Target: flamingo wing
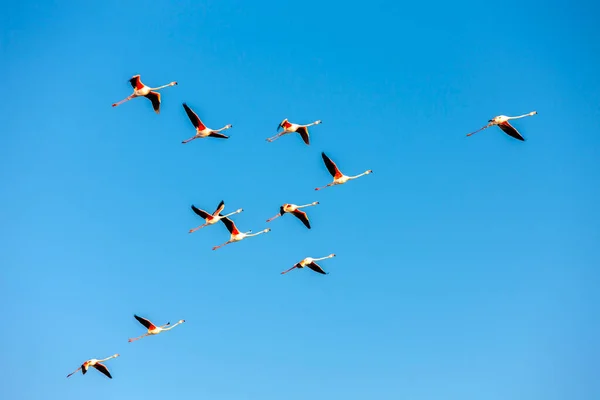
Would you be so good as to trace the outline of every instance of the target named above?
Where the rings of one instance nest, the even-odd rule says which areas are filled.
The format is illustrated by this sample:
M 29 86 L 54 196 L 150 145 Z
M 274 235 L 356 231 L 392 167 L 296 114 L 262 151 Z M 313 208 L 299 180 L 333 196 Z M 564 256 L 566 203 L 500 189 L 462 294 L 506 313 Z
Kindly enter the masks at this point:
M 304 225 L 309 229 L 311 229 L 309 219 L 306 213 L 298 209 L 294 211 L 293 210 L 292 214 L 303 222 Z
M 100 363 L 96 363 L 94 366 L 96 369 L 105 375 L 109 378 L 112 379 L 112 377 L 109 371 L 106 366 Z
M 136 315 L 133 316 L 145 327 L 149 330 L 153 330 L 156 329 L 156 326 L 148 320 L 143 318 Z
M 193 205 L 191 207 L 194 212 L 201 217 L 201 218 L 206 219 L 211 215 L 209 214 L 203 210 L 202 210 L 198 208 Z
M 300 134 L 304 142 L 308 145 L 310 144 L 310 140 L 307 127 L 301 126 L 295 131 Z
M 133 89 L 137 89 L 138 90 L 143 88 L 144 86 L 145 85 L 141 82 L 140 75 L 134 75 L 129 81 Z
M 213 214 L 213 216 L 216 216 L 220 214 L 224 209 L 225 205 L 223 199 L 219 204 L 216 210 Z
M 228 230 L 232 235 L 236 235 L 240 233 L 236 226 L 235 226 L 234 222 L 227 217 L 222 217 L 221 220 Z
M 322 157 L 327 168 L 329 172 L 335 180 L 342 176 L 342 174 L 335 163 L 323 152 L 322 153 Z
M 202 130 L 206 129 L 206 127 L 202 122 L 196 113 L 185 103 L 182 104 L 189 118 L 192 123 L 197 129 Z
M 507 121 L 498 125 L 500 129 L 502 129 L 505 133 L 514 138 L 523 141 L 525 140 L 517 130 Z
M 83 364 L 81 367 L 82 373 L 84 376 L 86 373 L 88 368 L 87 365 Z
M 311 263 L 306 265 L 307 267 L 316 272 L 323 274 L 327 274 L 319 265 L 314 262 Z
M 226 139 L 230 138 L 229 137 L 229 136 L 216 132 L 212 132 L 207 136 L 212 137 Z
M 152 103 L 153 108 L 156 113 L 160 113 L 160 107 L 161 97 L 160 93 L 159 93 L 155 91 L 150 91 L 145 97 L 149 99 Z

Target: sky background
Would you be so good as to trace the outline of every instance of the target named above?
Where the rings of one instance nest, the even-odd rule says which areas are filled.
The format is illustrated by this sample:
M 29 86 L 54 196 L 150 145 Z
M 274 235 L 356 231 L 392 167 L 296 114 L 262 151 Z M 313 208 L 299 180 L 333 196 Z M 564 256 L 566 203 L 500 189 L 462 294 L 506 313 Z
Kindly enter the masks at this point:
M 600 44 L 596 2 L 441 2 L 218 1 L 108 2 L 42 1 L 4 2 L 0 22 L 0 69 L 4 105 L 0 109 L 0 266 L 0 303 L 2 307 L 0 386 L 6 399 L 139 399 L 151 396 L 222 400 L 388 399 L 441 400 L 598 399 L 600 244 Z M 273 229 L 270 233 L 211 251 L 230 237 L 222 223 L 188 235 L 188 229 L 203 223 L 190 209 L 191 204 L 210 211 L 223 199 L 228 213 L 242 207 L 244 212 L 233 217 L 241 230 Z M 156 116 L 147 99 L 135 99 L 115 109 L 110 105 L 132 93 L 127 80 L 137 73 L 151 87 L 178 81 L 179 86 L 163 89 L 161 114 Z M 229 140 L 206 139 L 180 144 L 195 132 L 180 103 L 187 102 L 211 128 L 233 123 Z M 497 115 L 520 115 L 534 110 L 539 114 L 513 122 L 528 141 L 516 141 L 494 127 L 468 138 L 464 136 Z M 324 150 L 347 175 L 373 169 L 374 174 L 317 193 L 312 189 L 332 181 L 319 155 Z M 310 128 L 311 145 L 307 147 L 296 133 L 267 144 L 278 123 L 285 117 L 302 124 L 321 119 L 324 124 Z M 170 332 L 129 344 L 126 339 L 145 333 L 134 312 L 159 324 L 187 320 Z M 303 204 L 320 201 L 308 210 L 313 230 L 289 215 L 266 224 L 284 202 Z M 64 378 L 88 358 L 104 358 L 116 353 L 122 356 L 106 363 L 114 377 L 111 381 L 96 371 Z M 333 252 L 337 257 L 320 263 L 331 274 L 323 276 L 306 269 L 279 274 L 306 256 L 321 257 Z

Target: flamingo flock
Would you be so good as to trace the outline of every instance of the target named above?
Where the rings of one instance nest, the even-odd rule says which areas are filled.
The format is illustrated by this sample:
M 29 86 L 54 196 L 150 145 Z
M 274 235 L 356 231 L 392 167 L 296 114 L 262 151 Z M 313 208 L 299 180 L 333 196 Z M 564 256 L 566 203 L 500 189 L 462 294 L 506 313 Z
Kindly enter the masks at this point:
M 204 223 L 187 231 L 192 233 L 208 226 L 217 225 L 220 221 L 229 233 L 229 239 L 222 244 L 214 246 L 211 250 L 216 250 L 233 243 L 270 232 L 270 227 L 254 233 L 250 230 L 243 232 L 239 230 L 231 217 L 244 211 L 240 208 L 227 214 L 222 214 L 225 208 L 225 203 L 222 199 L 214 212 L 210 213 L 191 204 L 191 209 L 195 214 L 203 219 Z M 144 84 L 139 74 L 129 79 L 134 92 L 124 99 L 111 105 L 116 107 L 137 97 L 145 97 L 151 101 L 152 107 L 156 114 L 160 114 L 161 96 L 158 90 L 177 85 L 176 81 L 157 87 L 150 87 Z M 208 138 L 229 139 L 228 135 L 220 133 L 233 127 L 230 123 L 219 129 L 211 129 L 206 126 L 195 111 L 184 101 L 182 105 L 187 116 L 195 129 L 195 135 L 182 141 L 183 145 L 197 139 Z M 323 162 L 333 181 L 323 186 L 314 188 L 317 191 L 348 182 L 373 173 L 371 169 L 357 175 L 345 175 L 325 152 L 320 152 Z M 291 122 L 286 118 L 281 121 L 277 128 L 278 134 L 265 140 L 270 143 L 290 133 L 298 133 L 305 144 L 310 145 L 309 127 L 321 124 L 322 120 L 317 120 L 311 123 L 303 125 Z M 489 120 L 488 124 L 476 131 L 466 134 L 469 136 L 495 125 L 508 135 L 520 141 L 526 141 L 516 128 L 511 125 L 508 121 L 536 115 L 536 110 L 529 113 L 513 117 L 502 115 L 497 116 Z M 307 229 L 311 230 L 311 224 L 307 212 L 302 209 L 319 205 L 319 200 L 308 204 L 298 205 L 291 203 L 285 203 L 279 207 L 279 213 L 265 221 L 269 223 L 286 214 L 290 214 L 297 218 Z M 156 325 L 148 319 L 134 314 L 134 318 L 146 329 L 145 333 L 137 337 L 127 339 L 130 343 L 148 336 L 153 336 L 168 331 L 185 322 L 183 319 L 172 325 L 168 322 L 162 325 Z M 327 256 L 319 258 L 306 257 L 281 273 L 282 276 L 295 269 L 309 268 L 313 271 L 322 275 L 329 275 L 317 262 L 332 258 L 337 255 L 332 253 Z M 84 376 L 91 366 L 112 380 L 112 375 L 103 362 L 119 357 L 118 353 L 104 359 L 90 359 L 86 361 L 75 371 L 67 375 L 67 378 L 81 370 Z

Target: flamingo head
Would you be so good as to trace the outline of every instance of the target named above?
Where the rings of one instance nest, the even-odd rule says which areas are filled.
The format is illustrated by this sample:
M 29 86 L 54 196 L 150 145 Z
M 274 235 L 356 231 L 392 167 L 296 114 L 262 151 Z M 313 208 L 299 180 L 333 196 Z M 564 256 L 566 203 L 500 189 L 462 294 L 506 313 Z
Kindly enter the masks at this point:
M 318 205 L 319 203 L 320 202 L 316 201 L 311 204 L 315 205 Z
M 237 210 L 236 209 L 236 213 L 244 212 L 243 211 L 243 209 L 241 208 Z
M 271 231 L 271 228 L 267 228 L 262 231 L 266 233 Z
M 183 323 L 186 321 L 182 319 L 177 322 L 179 323 Z
M 371 170 L 369 170 L 364 173 L 369 174 L 370 174 L 374 172 Z
M 537 111 L 533 111 L 528 114 L 532 116 L 537 114 Z
M 332 257 L 334 257 L 337 255 L 333 253 L 329 255 L 330 259 Z
M 172 82 L 168 85 L 172 86 L 177 85 L 179 84 L 175 81 Z
M 116 355 L 115 353 L 113 357 L 115 358 L 120 356 L 121 355 L 117 353 Z
M 317 120 L 317 122 L 316 120 L 314 124 L 317 125 L 322 123 L 322 121 L 321 120 Z

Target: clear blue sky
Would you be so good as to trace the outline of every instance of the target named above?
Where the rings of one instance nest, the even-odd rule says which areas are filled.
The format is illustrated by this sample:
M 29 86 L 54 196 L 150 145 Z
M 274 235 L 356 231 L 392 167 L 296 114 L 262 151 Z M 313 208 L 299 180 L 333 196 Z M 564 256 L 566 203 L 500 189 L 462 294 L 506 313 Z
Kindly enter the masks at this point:
M 148 396 L 222 400 L 388 399 L 435 400 L 598 399 L 599 320 L 600 132 L 600 50 L 597 3 L 540 2 L 338 2 L 316 1 L 293 2 L 199 1 L 153 2 L 108 0 L 100 2 L 5 2 L 0 20 L 0 65 L 3 105 L 0 109 L 1 212 L 0 291 L 4 329 L 0 330 L 2 395 L 8 399 L 139 399 Z M 227 240 L 229 234 L 221 224 L 189 235 L 187 231 L 201 222 L 189 205 L 213 210 L 224 199 L 228 211 L 245 208 L 234 220 L 242 230 L 272 228 L 272 232 L 212 252 L 211 247 Z M 127 80 L 136 73 L 151 87 L 177 80 L 180 85 L 162 90 L 162 112 L 157 116 L 146 99 L 136 99 L 115 109 L 110 105 L 132 93 Z M 184 146 L 180 142 L 195 132 L 180 104 L 185 101 L 213 128 L 232 123 L 229 141 L 198 140 Z M 517 115 L 534 110 L 540 114 L 514 122 L 528 141 L 518 142 L 494 127 L 468 139 L 464 136 L 498 114 Z M 348 175 L 373 169 L 375 174 L 320 192 L 312 190 L 331 181 L 319 152 L 326 151 Z M 297 134 L 266 143 L 283 117 L 302 124 L 321 118 L 323 124 L 311 129 L 312 144 L 307 148 Z M 130 344 L 126 339 L 144 333 L 132 314 L 136 313 L 160 323 L 186 318 L 186 323 L 167 333 Z M 318 199 L 321 204 L 308 210 L 314 228 L 309 231 L 289 215 L 267 224 L 282 203 L 309 203 Z M 109 380 L 97 372 L 64 378 L 88 358 L 103 358 L 117 352 L 122 356 L 107 363 L 115 379 Z M 306 256 L 321 257 L 333 252 L 338 257 L 322 262 L 327 277 L 305 269 L 279 274 Z

